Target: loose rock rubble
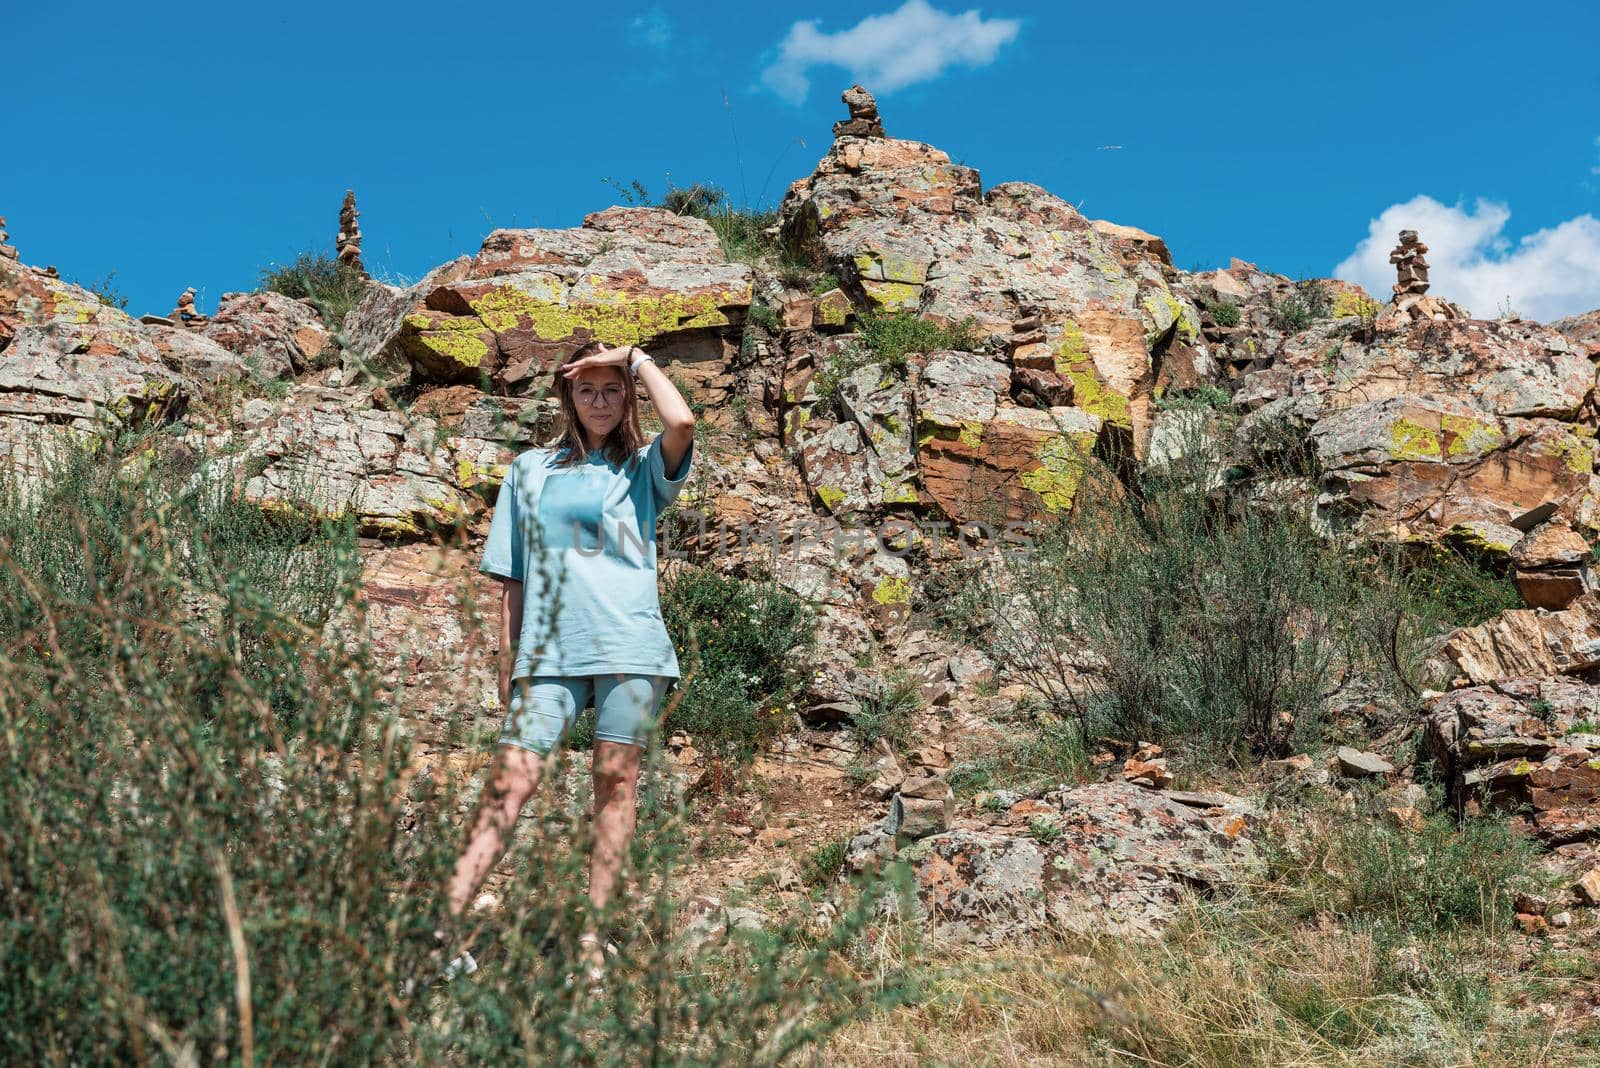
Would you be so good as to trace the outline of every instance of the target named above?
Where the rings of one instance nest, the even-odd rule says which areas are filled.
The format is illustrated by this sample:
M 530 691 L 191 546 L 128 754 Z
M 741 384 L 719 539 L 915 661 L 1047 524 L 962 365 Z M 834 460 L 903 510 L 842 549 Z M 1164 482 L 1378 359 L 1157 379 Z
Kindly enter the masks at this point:
M 1178 912 L 1186 893 L 1219 890 L 1248 876 L 1259 863 L 1249 835 L 1260 815 L 1246 803 L 1232 796 L 1179 794 L 1121 783 L 1102 783 L 1058 789 L 1037 799 L 1017 799 L 1004 815 L 986 827 L 958 828 L 905 844 L 880 827 L 868 829 L 851 841 L 846 861 L 851 870 L 864 870 L 892 857 L 911 863 L 917 880 L 917 915 L 931 933 L 957 940 L 992 945 L 1051 930 L 1155 936 Z
M 1600 837 L 1600 687 L 1582 681 L 1531 677 L 1511 677 L 1438 695 L 1425 703 L 1423 751 L 1438 764 L 1458 804 L 1532 809 L 1531 829 L 1553 847 Z

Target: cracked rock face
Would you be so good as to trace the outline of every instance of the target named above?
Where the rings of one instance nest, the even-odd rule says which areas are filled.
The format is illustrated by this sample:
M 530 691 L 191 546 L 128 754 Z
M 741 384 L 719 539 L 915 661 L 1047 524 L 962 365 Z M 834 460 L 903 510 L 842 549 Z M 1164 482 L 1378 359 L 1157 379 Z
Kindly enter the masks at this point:
M 531 445 L 547 421 L 518 419 L 530 402 L 485 397 L 475 391 L 437 401 L 435 414 L 412 413 L 404 420 L 398 413 L 374 407 L 364 390 L 299 387 L 279 404 L 259 401 L 247 407 L 243 447 L 234 461 L 248 498 L 269 507 L 281 507 L 328 515 L 354 512 L 364 533 L 400 540 L 421 536 L 428 530 L 467 524 L 487 510 L 513 456 Z M 225 433 L 213 440 L 223 450 L 234 444 Z
M 1456 537 L 1493 554 L 1507 554 L 1524 531 L 1558 513 L 1570 528 L 1600 531 L 1600 483 L 1595 476 L 1595 433 L 1580 414 L 1592 391 L 1595 369 L 1562 334 L 1537 324 L 1470 321 L 1391 323 L 1368 344 L 1353 332 L 1353 321 L 1342 319 L 1289 338 L 1271 365 L 1244 375 L 1234 401 L 1252 410 L 1237 438 L 1245 448 L 1264 440 L 1270 427 L 1288 425 L 1307 435 L 1322 469 L 1322 510 L 1329 520 L 1398 539 Z
M 612 345 L 647 346 L 667 362 L 701 363 L 725 358 L 752 298 L 752 276 L 748 266 L 726 262 L 714 230 L 702 220 L 660 209 L 618 207 L 586 216 L 582 227 L 571 229 L 495 230 L 476 255 L 443 265 L 406 290 L 378 287 L 345 319 L 352 349 L 381 373 L 441 383 L 489 381 L 499 388 L 519 393 L 566 356 L 594 339 Z
M 1154 251 L 1143 254 L 1117 234 L 1103 232 L 1064 201 L 1035 186 L 1013 181 L 982 192 L 978 174 L 929 145 L 896 139 L 840 137 L 812 175 L 793 184 L 779 209 L 783 234 L 796 247 L 814 248 L 864 303 L 882 312 L 912 311 L 951 325 L 969 320 L 979 336 L 1009 333 L 1017 319 L 1037 318 L 1038 348 L 1049 356 L 1050 369 L 1072 384 L 1073 405 L 1127 431 L 1140 450 L 1152 417 L 1153 353 L 1179 339 L 1199 343 L 1199 312 L 1169 287 L 1165 265 Z
M 1522 677 L 1501 679 L 1491 685 L 1471 686 L 1432 698 L 1425 704 L 1423 748 L 1449 781 L 1452 796 L 1460 803 L 1474 802 L 1515 810 L 1530 810 L 1533 833 L 1552 847 L 1593 840 L 1600 835 L 1600 687 L 1574 679 Z
M 1118 783 L 1099 783 L 1061 789 L 1036 800 L 1018 800 L 1011 809 L 1027 814 L 985 830 L 956 829 L 927 837 L 899 850 L 898 857 L 913 864 L 917 885 L 916 914 L 931 934 L 988 945 L 1053 930 L 1155 936 L 1177 913 L 1186 894 L 1220 888 L 1245 877 L 1259 863 L 1250 836 L 1260 817 L 1246 802 L 1224 795 L 1188 795 Z M 895 852 L 895 842 L 875 827 L 852 841 L 849 863 L 858 869 Z

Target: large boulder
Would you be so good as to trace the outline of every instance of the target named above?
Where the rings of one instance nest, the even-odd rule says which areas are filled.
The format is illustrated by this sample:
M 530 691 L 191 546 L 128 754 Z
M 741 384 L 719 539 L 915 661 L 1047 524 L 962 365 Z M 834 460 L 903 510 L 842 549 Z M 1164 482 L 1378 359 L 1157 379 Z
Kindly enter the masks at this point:
M 1590 533 L 1600 530 L 1600 482 L 1595 475 L 1595 428 L 1580 417 L 1593 391 L 1594 369 L 1563 335 L 1535 323 L 1466 320 L 1410 323 L 1381 318 L 1370 340 L 1354 318 L 1319 325 L 1287 340 L 1272 360 L 1243 375 L 1233 401 L 1251 411 L 1238 433 L 1242 453 L 1258 453 L 1284 440 L 1283 427 L 1308 438 L 1322 471 L 1322 505 L 1325 518 L 1366 532 L 1404 539 L 1462 538 L 1502 558 L 1526 531 L 1555 515 L 1566 525 Z
M 1187 894 L 1218 889 L 1242 880 L 1259 864 L 1250 836 L 1260 817 L 1246 802 L 1224 795 L 1186 795 L 1120 783 L 1100 783 L 1059 789 L 1038 799 L 1018 800 L 1011 808 L 1026 815 L 983 830 L 957 829 L 929 836 L 895 851 L 895 842 L 876 826 L 853 840 L 848 854 L 853 867 L 861 868 L 893 855 L 911 864 L 916 875 L 916 915 L 931 934 L 991 946 L 1050 931 L 1155 936 L 1180 910 Z
M 1480 625 L 1458 629 L 1446 639 L 1440 651 L 1441 658 L 1452 666 L 1457 678 L 1479 685 L 1492 685 L 1499 679 L 1528 677 L 1535 678 L 1581 674 L 1600 666 L 1600 597 L 1590 591 L 1577 598 L 1564 610 L 1520 609 L 1506 611 Z
M 1600 687 L 1574 679 L 1523 677 L 1498 680 L 1491 685 L 1470 686 L 1431 698 L 1424 706 L 1423 752 L 1434 761 L 1459 804 L 1477 803 L 1532 813 L 1530 823 L 1535 833 L 1548 844 L 1559 845 L 1600 837 Z
M 225 293 L 220 299 L 217 312 L 203 330 L 204 336 L 237 356 L 261 377 L 288 378 L 308 371 L 327 343 L 329 335 L 318 313 L 306 304 L 278 293 L 269 291 L 256 293 Z
M 554 363 L 590 341 L 647 346 L 664 360 L 682 362 L 691 379 L 718 379 L 751 298 L 752 276 L 748 266 L 727 262 L 714 230 L 703 220 L 653 208 L 614 208 L 588 215 L 579 229 L 494 230 L 476 256 L 445 263 L 409 289 L 377 286 L 346 319 L 345 330 L 354 357 L 384 375 L 402 374 L 437 383 L 488 381 L 503 390 L 523 391 Z
M 1172 291 L 1158 255 L 1125 255 L 1129 238 L 1098 228 L 1066 202 L 1028 183 L 1005 183 L 983 193 L 978 173 L 929 145 L 900 139 L 846 137 L 837 139 L 812 175 L 793 184 L 779 207 L 782 233 L 792 247 L 810 251 L 843 279 L 860 301 L 883 312 L 911 311 L 952 325 L 969 319 L 978 335 L 1009 335 L 1018 319 L 1035 322 L 1036 348 L 1047 353 L 1053 370 L 1073 383 L 1073 405 L 1130 432 L 1139 449 L 1151 418 L 1152 354 L 1177 339 L 1200 345 L 1198 311 Z
M 264 506 L 321 515 L 355 514 L 363 533 L 400 540 L 423 535 L 427 530 L 468 524 L 486 509 L 514 454 L 532 445 L 551 420 L 547 411 L 521 412 L 532 402 L 486 397 L 473 391 L 433 410 L 439 414 L 404 413 L 376 407 L 366 391 L 305 386 L 294 389 L 280 405 L 259 401 L 246 405 L 238 432 L 246 442 L 237 459 L 246 497 Z

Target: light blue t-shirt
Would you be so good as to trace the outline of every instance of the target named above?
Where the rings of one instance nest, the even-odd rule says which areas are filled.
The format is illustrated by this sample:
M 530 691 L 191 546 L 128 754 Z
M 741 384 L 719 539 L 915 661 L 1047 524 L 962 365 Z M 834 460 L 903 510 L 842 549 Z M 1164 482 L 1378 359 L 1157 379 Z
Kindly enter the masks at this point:
M 515 458 L 500 489 L 479 570 L 524 582 L 524 612 L 512 678 L 623 673 L 680 677 L 678 660 L 662 619 L 657 584 L 656 529 L 658 514 L 677 497 L 687 480 L 694 454 L 693 439 L 675 477 L 667 477 L 659 435 L 621 469 L 596 452 L 574 467 L 556 467 L 554 461 L 567 450 L 530 449 Z

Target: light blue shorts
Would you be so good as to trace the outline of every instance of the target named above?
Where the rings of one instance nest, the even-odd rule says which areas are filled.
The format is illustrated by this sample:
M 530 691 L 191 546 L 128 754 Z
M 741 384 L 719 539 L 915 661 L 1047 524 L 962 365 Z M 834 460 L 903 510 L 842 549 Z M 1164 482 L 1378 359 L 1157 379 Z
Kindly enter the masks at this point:
M 535 676 L 513 680 L 509 709 L 499 742 L 547 755 L 563 739 L 592 697 L 597 713 L 595 733 L 596 739 L 643 746 L 655 725 L 657 710 L 672 678 L 663 676 L 614 674 L 584 677 Z

